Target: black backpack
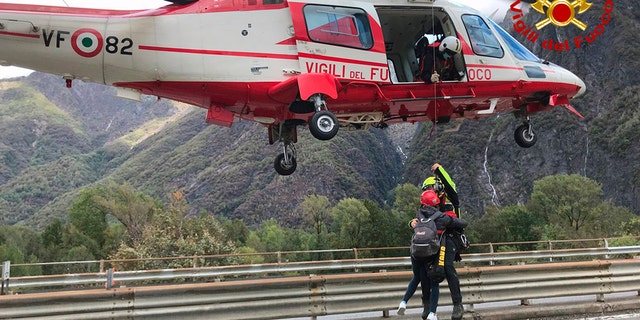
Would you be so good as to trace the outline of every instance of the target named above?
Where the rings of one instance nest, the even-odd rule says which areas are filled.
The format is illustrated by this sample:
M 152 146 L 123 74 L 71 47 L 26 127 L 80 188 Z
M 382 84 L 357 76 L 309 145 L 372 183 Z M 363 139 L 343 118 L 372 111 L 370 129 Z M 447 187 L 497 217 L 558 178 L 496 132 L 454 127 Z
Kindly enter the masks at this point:
M 440 248 L 440 237 L 437 232 L 437 227 L 435 221 L 444 214 L 440 212 L 436 212 L 429 218 L 422 216 L 418 221 L 414 228 L 414 234 L 412 238 L 410 250 L 411 250 L 411 255 L 416 258 L 425 258 L 437 254 Z

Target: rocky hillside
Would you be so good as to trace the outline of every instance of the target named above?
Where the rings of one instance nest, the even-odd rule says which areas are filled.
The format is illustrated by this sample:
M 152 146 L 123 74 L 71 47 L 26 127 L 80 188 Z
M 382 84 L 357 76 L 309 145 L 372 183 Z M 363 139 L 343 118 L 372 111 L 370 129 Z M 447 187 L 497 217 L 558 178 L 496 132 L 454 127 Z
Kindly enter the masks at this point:
M 25 223 L 42 228 L 54 217 L 64 217 L 68 206 L 79 189 L 107 180 L 124 181 L 163 201 L 169 193 L 179 190 L 185 194 L 194 214 L 204 210 L 223 216 L 243 218 L 250 226 L 273 216 L 289 226 L 300 222 L 297 206 L 307 194 L 325 195 L 335 202 L 346 197 L 369 198 L 384 204 L 392 188 L 403 182 L 418 184 L 429 174 L 429 167 L 436 161 L 444 164 L 457 182 L 464 210 L 468 215 L 479 216 L 487 205 L 507 205 L 527 202 L 534 180 L 548 175 L 577 173 L 601 182 L 606 198 L 640 213 L 640 129 L 640 50 L 633 37 L 640 32 L 640 14 L 633 8 L 634 0 L 617 0 L 604 34 L 594 42 L 570 53 L 549 51 L 516 36 L 542 58 L 566 67 L 584 79 L 588 86 L 587 94 L 572 103 L 586 118 L 580 119 L 563 108 L 533 115 L 532 120 L 538 136 L 538 143 L 530 149 L 518 148 L 513 139 L 513 132 L 520 123 L 509 115 L 480 120 L 465 120 L 457 132 L 444 132 L 454 124 L 438 125 L 432 134 L 432 124 L 400 124 L 384 130 L 372 129 L 368 132 L 341 132 L 331 141 L 316 141 L 305 128 L 299 130 L 298 169 L 292 176 L 278 176 L 273 169 L 273 160 L 280 148 L 268 144 L 265 127 L 249 122 L 240 122 L 229 128 L 205 125 L 205 111 L 147 97 L 141 104 L 115 98 L 113 88 L 76 81 L 70 90 L 57 77 L 36 73 L 24 78 L 0 81 L 0 224 Z M 540 39 L 572 39 L 580 34 L 578 28 L 547 28 L 540 33 Z M 594 1 L 594 6 L 580 18 L 585 21 L 599 21 L 604 1 Z M 537 17 L 525 16 L 527 25 L 534 25 Z

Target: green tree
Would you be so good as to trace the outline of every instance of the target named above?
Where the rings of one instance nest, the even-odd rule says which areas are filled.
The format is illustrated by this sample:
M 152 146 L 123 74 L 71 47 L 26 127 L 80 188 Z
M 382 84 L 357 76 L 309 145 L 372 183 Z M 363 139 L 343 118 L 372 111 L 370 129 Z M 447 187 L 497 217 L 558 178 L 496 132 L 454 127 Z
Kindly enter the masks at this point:
M 261 264 L 265 263 L 265 258 L 261 255 L 255 255 L 253 254 L 258 252 L 253 248 L 247 246 L 243 246 L 243 247 L 238 248 L 237 253 L 242 254 L 247 254 L 242 256 L 239 259 L 239 263 L 242 264 Z
M 602 201 L 602 202 L 592 209 L 592 211 L 586 224 L 581 233 L 577 234 L 580 238 L 601 237 L 617 237 L 626 235 L 633 231 L 632 224 L 628 223 L 637 217 L 631 211 L 626 208 L 614 205 L 610 200 Z
M 145 226 L 151 222 L 155 212 L 161 210 L 160 204 L 154 199 L 134 189 L 129 185 L 119 185 L 114 182 L 110 182 L 107 187 L 99 187 L 92 190 L 94 195 L 93 199 L 105 213 L 109 214 L 117 219 L 125 227 L 129 244 L 137 242 L 142 239 Z
M 36 262 L 40 253 L 44 250 L 43 248 L 41 236 L 37 231 L 28 227 L 19 225 L 17 226 L 0 226 L 0 234 L 2 234 L 6 237 L 5 244 L 11 246 L 17 247 L 24 257 L 24 262 Z
M 403 184 L 398 186 L 393 190 L 394 198 L 392 210 L 393 214 L 398 221 L 398 225 L 395 228 L 397 240 L 397 245 L 402 246 L 408 246 L 413 233 L 413 229 L 408 226 L 408 222 L 414 218 L 421 205 L 420 201 L 421 189 L 412 184 Z
M 56 218 L 46 227 L 42 234 L 42 240 L 44 245 L 49 248 L 54 247 L 61 245 L 62 241 L 63 224 L 60 219 Z
M 104 258 L 113 250 L 118 247 L 120 241 L 125 240 L 132 242 L 140 239 L 145 225 L 150 221 L 154 211 L 160 207 L 156 201 L 142 193 L 135 190 L 130 185 L 119 185 L 112 181 L 108 185 L 85 189 L 81 191 L 79 196 L 69 209 L 70 222 L 80 234 L 84 235 L 90 239 L 90 244 L 84 246 L 90 250 L 95 258 Z M 108 216 L 116 218 L 126 229 L 126 238 L 122 229 L 116 226 L 110 226 L 108 222 Z M 67 245 L 67 249 L 73 248 Z
M 303 201 L 300 205 L 304 218 L 305 223 L 311 228 L 316 235 L 320 235 L 321 233 L 326 232 L 327 226 L 330 222 L 331 214 L 331 204 L 326 196 L 310 195 L 305 196 Z
M 469 225 L 470 232 L 478 236 L 478 241 L 483 242 L 512 242 L 535 241 L 539 240 L 542 232 L 546 223 L 544 216 L 532 213 L 525 206 L 519 205 L 515 205 L 502 208 L 498 207 L 488 207 L 485 213 L 478 223 Z
M 0 232 L 5 238 L 4 244 L 0 244 L 0 264 L 4 261 L 9 261 L 13 264 L 32 263 L 39 262 L 39 254 L 43 249 L 41 243 L 40 235 L 34 230 L 24 226 L 0 226 Z M 11 276 L 19 276 L 38 275 L 42 273 L 41 267 L 11 267 Z
M 369 213 L 367 209 L 360 200 L 352 198 L 346 198 L 339 201 L 337 205 L 333 207 L 332 212 L 333 221 L 332 226 L 332 231 L 336 236 L 334 248 L 353 248 L 366 247 L 365 235 L 364 232 L 366 224 L 369 220 Z
M 5 261 L 9 261 L 13 264 L 22 264 L 28 262 L 27 259 L 22 251 L 19 247 L 15 245 L 4 244 L 0 246 L 0 263 Z M 12 267 L 10 270 L 10 277 L 26 276 L 35 275 L 41 274 L 39 272 L 22 267 Z
M 393 191 L 394 196 L 393 209 L 398 212 L 399 217 L 407 222 L 415 217 L 416 213 L 420 207 L 420 200 L 421 190 L 417 186 L 410 184 L 402 184 L 395 188 Z
M 630 219 L 622 224 L 622 230 L 626 235 L 633 236 L 640 236 L 640 217 L 635 216 Z
M 571 228 L 575 233 L 585 226 L 586 223 L 592 221 L 595 213 L 594 209 L 602 202 L 602 188 L 597 182 L 582 176 L 575 174 L 570 175 L 560 175 L 548 176 L 539 180 L 535 181 L 529 205 L 529 209 L 534 213 L 547 217 L 549 223 L 556 224 L 566 228 Z
M 275 252 L 284 250 L 289 239 L 287 237 L 284 229 L 278 224 L 277 220 L 272 218 L 273 219 L 266 220 L 262 223 L 257 233 L 260 239 L 264 249 L 268 252 Z
M 172 202 L 168 209 L 155 208 L 153 217 L 140 232 L 140 237 L 132 240 L 131 244 L 122 244 L 115 253 L 110 256 L 114 259 L 135 258 L 141 259 L 154 257 L 197 256 L 233 253 L 236 247 L 233 242 L 226 240 L 229 238 L 221 224 L 212 214 L 202 214 L 194 217 L 184 218 L 189 209 L 184 198 L 178 193 L 173 193 Z M 139 264 L 123 265 L 118 269 L 127 268 L 154 267 L 158 268 L 169 267 L 192 267 L 193 261 L 184 260 L 173 260 L 168 263 L 156 261 L 145 262 L 143 266 Z M 236 260 L 232 258 L 202 260 L 197 263 L 201 266 L 223 265 L 234 264 Z
M 107 256 L 98 256 L 107 251 L 102 249 L 96 240 L 82 231 L 75 225 L 71 223 L 63 224 L 59 219 L 55 219 L 52 223 L 47 226 L 41 236 L 44 245 L 44 249 L 41 253 L 40 258 L 43 261 L 53 262 L 54 261 L 73 261 L 94 260 L 98 258 L 102 258 Z M 97 271 L 96 268 L 92 269 L 87 265 L 45 265 L 43 269 L 44 274 L 56 274 L 74 272 L 82 272 Z
M 624 234 L 625 224 L 635 216 L 628 209 L 616 206 L 609 201 L 604 201 L 602 187 L 597 182 L 585 177 L 575 174 L 570 175 L 561 175 L 549 176 L 535 181 L 531 199 L 528 204 L 528 209 L 534 214 L 545 217 L 548 224 L 544 229 L 542 239 L 562 239 L 593 238 L 619 236 Z
M 332 237 L 329 233 L 328 227 L 331 222 L 331 204 L 326 196 L 310 195 L 309 196 L 305 196 L 303 201 L 300 205 L 306 226 L 312 230 L 313 236 L 310 240 L 309 248 L 318 250 L 329 249 L 331 246 L 331 241 Z M 316 259 L 320 259 L 322 255 L 317 255 Z M 332 257 L 326 257 L 329 259 Z
M 60 261 L 88 261 L 95 260 L 92 250 L 88 248 L 84 245 L 78 245 L 64 251 L 64 255 L 60 257 Z M 58 274 L 59 273 L 80 273 L 95 272 L 95 266 L 88 264 L 70 264 L 72 265 L 64 266 L 64 270 L 59 270 Z
M 236 243 L 240 246 L 246 245 L 248 239 L 250 234 L 250 230 L 242 220 L 238 219 L 231 220 L 224 218 L 219 219 L 223 226 L 227 235 L 230 237 L 227 239 Z
M 105 231 L 107 228 L 106 213 L 94 198 L 100 189 L 85 189 L 80 191 L 80 193 L 69 209 L 69 213 L 70 223 L 74 225 L 77 230 L 95 241 L 98 245 L 98 250 L 103 246 L 105 239 Z M 94 257 L 95 256 L 101 257 L 103 255 L 99 252 L 93 252 Z M 50 236 L 51 232 L 46 235 Z M 53 225 L 54 229 L 57 225 Z
M 405 245 L 408 238 L 403 237 L 403 231 L 408 228 L 406 226 L 406 221 L 401 220 L 390 208 L 380 208 L 377 202 L 367 199 L 361 201 L 369 213 L 369 215 L 365 225 L 366 229 L 364 233 L 365 242 L 367 247 L 383 247 Z
M 256 252 L 265 252 L 267 251 L 258 234 L 255 230 L 249 234 L 249 235 L 246 242 L 246 246 L 253 249 Z

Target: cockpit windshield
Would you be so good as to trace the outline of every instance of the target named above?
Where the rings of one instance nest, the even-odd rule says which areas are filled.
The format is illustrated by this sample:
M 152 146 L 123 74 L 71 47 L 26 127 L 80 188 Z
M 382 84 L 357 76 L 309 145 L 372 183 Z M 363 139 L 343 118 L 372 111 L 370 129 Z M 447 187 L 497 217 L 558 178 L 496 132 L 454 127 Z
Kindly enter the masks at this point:
M 487 19 L 489 22 L 497 32 L 509 49 L 517 59 L 525 61 L 542 62 L 542 60 L 536 56 L 514 38 L 502 28 L 497 24 L 490 19 Z
M 478 55 L 500 58 L 504 56 L 503 50 L 494 34 L 480 16 L 470 14 L 462 15 L 462 19 L 470 40 L 473 51 Z

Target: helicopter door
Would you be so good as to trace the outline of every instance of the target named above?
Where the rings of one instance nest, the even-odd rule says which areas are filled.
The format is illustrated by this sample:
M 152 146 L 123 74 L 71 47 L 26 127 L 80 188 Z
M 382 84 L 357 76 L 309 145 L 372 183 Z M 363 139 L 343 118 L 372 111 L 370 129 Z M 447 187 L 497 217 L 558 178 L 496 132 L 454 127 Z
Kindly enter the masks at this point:
M 390 77 L 380 23 L 376 12 L 372 4 L 354 1 L 334 0 L 307 1 L 301 0 L 289 0 L 300 66 L 302 73 L 330 73 L 340 80 L 353 80 L 383 82 L 390 82 Z

